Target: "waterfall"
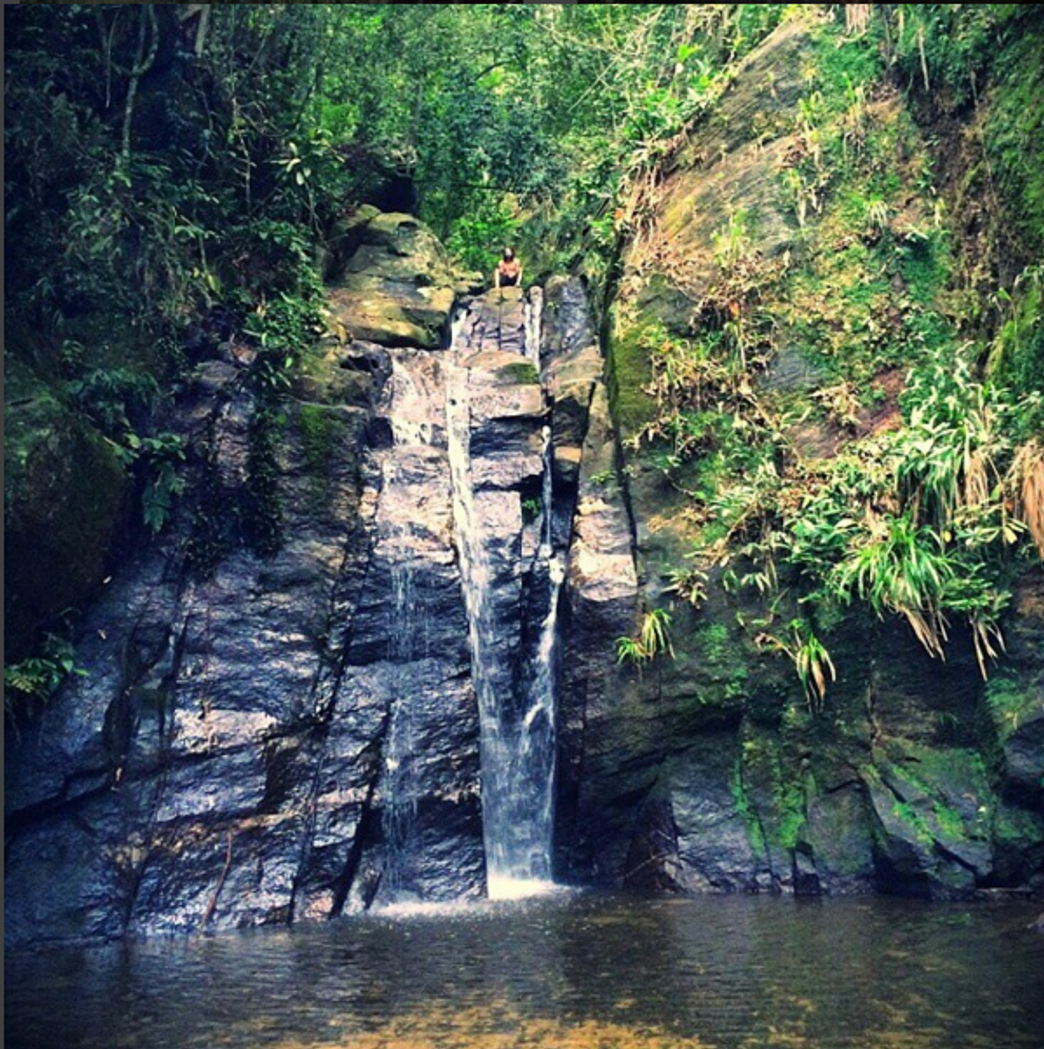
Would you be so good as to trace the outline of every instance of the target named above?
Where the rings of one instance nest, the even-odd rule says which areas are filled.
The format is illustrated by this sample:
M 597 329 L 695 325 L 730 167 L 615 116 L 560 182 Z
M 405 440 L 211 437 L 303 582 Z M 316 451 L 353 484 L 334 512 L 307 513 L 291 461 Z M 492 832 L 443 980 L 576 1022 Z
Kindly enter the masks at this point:
M 534 286 L 529 291 L 524 310 L 525 352 L 526 357 L 533 361 L 539 373 L 541 369 L 541 341 L 540 337 L 543 305 L 543 291 L 540 287 Z
M 385 851 L 381 898 L 392 900 L 423 893 L 415 875 L 419 864 L 418 801 L 423 790 L 416 768 L 422 696 L 416 688 L 418 675 L 429 656 L 430 613 L 416 583 L 428 557 L 427 538 L 414 515 L 401 509 L 415 507 L 424 501 L 429 474 L 438 470 L 436 405 L 441 409 L 442 375 L 437 361 L 430 355 L 407 349 L 390 350 L 391 375 L 384 394 L 383 414 L 392 433 L 392 446 L 373 453 L 380 470 L 382 503 L 373 560 L 390 601 L 389 622 L 395 625 L 387 637 L 387 668 L 383 679 L 389 695 L 389 720 L 383 749 L 381 827 Z
M 433 423 L 426 409 L 427 402 L 424 393 L 402 357 L 395 354 L 392 358 L 391 395 L 391 409 L 388 416 L 395 445 L 404 447 L 427 446 L 433 444 Z
M 552 503 L 550 429 L 544 427 L 541 542 L 528 584 L 538 599 L 539 627 L 533 652 L 525 654 L 521 636 L 516 647 L 522 657 L 513 674 L 504 664 L 504 639 L 498 636 L 495 596 L 506 587 L 497 532 L 510 496 L 514 515 L 520 515 L 520 493 L 486 489 L 479 482 L 471 452 L 473 392 L 469 356 L 483 345 L 481 333 L 472 345 L 468 324 L 455 324 L 447 395 L 447 433 L 453 488 L 454 516 L 461 577 L 468 617 L 473 681 L 479 705 L 483 825 L 489 897 L 508 898 L 546 890 L 550 888 L 555 739 L 554 658 L 558 597 L 564 574 L 562 559 L 554 555 L 551 542 Z M 541 309 L 540 289 L 532 289 L 524 314 L 525 356 L 539 366 Z M 520 582 L 515 581 L 516 602 L 521 600 Z M 522 575 L 517 557 L 513 576 Z
M 541 503 L 542 515 L 542 539 L 540 551 L 540 556 L 546 559 L 551 559 L 553 552 L 553 512 L 552 431 L 550 426 L 544 426 L 542 431 L 544 444 L 543 460 L 542 497 Z
M 415 747 L 415 738 L 411 700 L 401 667 L 412 658 L 413 637 L 417 627 L 415 619 L 416 605 L 413 593 L 412 566 L 406 561 L 391 565 L 394 620 L 399 627 L 392 642 L 392 655 L 398 671 L 393 684 L 394 692 L 384 752 L 385 803 L 382 809 L 382 831 L 387 848 L 384 878 L 386 891 L 394 897 L 407 888 L 407 858 L 412 838 L 417 809 L 417 800 L 411 773 L 411 760 Z

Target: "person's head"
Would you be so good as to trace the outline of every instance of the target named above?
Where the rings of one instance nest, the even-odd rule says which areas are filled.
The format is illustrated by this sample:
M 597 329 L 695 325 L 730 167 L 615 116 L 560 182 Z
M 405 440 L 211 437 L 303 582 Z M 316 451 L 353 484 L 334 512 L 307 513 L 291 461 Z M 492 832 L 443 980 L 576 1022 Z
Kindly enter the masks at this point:
M 512 261 L 514 258 L 514 254 L 513 249 L 509 247 L 505 247 L 503 251 L 503 257 L 504 261 Z

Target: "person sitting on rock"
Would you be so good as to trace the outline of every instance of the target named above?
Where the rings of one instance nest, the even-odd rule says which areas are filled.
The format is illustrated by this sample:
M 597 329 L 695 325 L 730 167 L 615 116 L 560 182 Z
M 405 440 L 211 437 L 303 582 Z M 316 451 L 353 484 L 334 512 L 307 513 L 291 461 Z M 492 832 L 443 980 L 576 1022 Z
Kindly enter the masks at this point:
M 515 286 L 521 284 L 522 266 L 516 258 L 512 248 L 505 247 L 502 258 L 495 271 L 495 284 L 496 288 Z

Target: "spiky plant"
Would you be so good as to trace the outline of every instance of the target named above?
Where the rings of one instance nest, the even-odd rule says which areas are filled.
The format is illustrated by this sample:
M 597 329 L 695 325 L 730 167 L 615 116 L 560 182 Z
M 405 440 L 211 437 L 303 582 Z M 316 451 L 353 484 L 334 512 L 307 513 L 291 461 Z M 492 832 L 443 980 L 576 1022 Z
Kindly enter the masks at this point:
M 836 681 L 837 671 L 829 653 L 807 622 L 801 619 L 795 619 L 790 622 L 790 636 L 788 641 L 771 634 L 760 634 L 755 640 L 760 647 L 769 646 L 786 654 L 794 665 L 810 708 L 816 709 L 821 707 L 826 697 L 828 678 L 832 682 Z
M 675 654 L 670 635 L 671 615 L 663 609 L 658 608 L 647 611 L 643 616 L 640 631 L 640 639 L 642 646 L 649 655 L 650 660 L 657 656 L 666 653 L 673 659 Z
M 675 654 L 670 635 L 671 615 L 663 609 L 653 609 L 644 613 L 638 631 L 638 637 L 627 635 L 616 638 L 617 663 L 630 663 L 640 670 L 644 665 L 653 661 L 657 656 L 666 654 L 673 658 Z

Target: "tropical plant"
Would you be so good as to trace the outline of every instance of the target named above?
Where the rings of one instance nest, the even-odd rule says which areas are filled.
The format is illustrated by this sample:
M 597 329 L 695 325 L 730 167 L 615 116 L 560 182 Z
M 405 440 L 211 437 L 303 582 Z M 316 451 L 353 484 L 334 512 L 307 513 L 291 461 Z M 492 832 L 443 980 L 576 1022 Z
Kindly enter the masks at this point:
M 675 654 L 670 635 L 671 616 L 665 609 L 655 608 L 643 613 L 636 636 L 626 635 L 616 639 L 617 663 L 628 662 L 640 668 L 664 654 L 674 658 Z
M 666 591 L 675 593 L 685 600 L 694 608 L 698 609 L 707 597 L 709 578 L 708 573 L 702 569 L 695 567 L 675 570 L 670 574 L 671 582 Z
M 665 653 L 673 659 L 675 655 L 670 635 L 671 616 L 665 609 L 656 608 L 646 612 L 642 618 L 640 630 L 640 639 L 642 646 L 649 655 L 650 660 Z
M 131 446 L 136 450 L 144 461 L 147 475 L 142 498 L 143 519 L 146 525 L 155 533 L 163 529 L 170 518 L 175 498 L 183 492 L 185 481 L 176 471 L 185 458 L 184 440 L 178 434 L 160 433 L 153 437 L 135 438 Z
M 626 635 L 616 638 L 617 663 L 631 663 L 639 668 L 650 659 L 639 639 Z
M 24 708 L 47 700 L 58 686 L 69 674 L 85 676 L 87 671 L 76 665 L 74 648 L 68 640 L 49 632 L 44 637 L 38 654 L 25 658 L 18 662 L 4 667 L 4 708 L 6 717 L 13 720 Z
M 786 654 L 793 663 L 810 708 L 821 707 L 826 697 L 828 681 L 836 681 L 836 669 L 828 651 L 804 619 L 794 619 L 789 623 L 790 635 L 788 640 L 783 640 L 773 635 L 765 633 L 759 634 L 755 641 L 761 646 L 770 646 Z

